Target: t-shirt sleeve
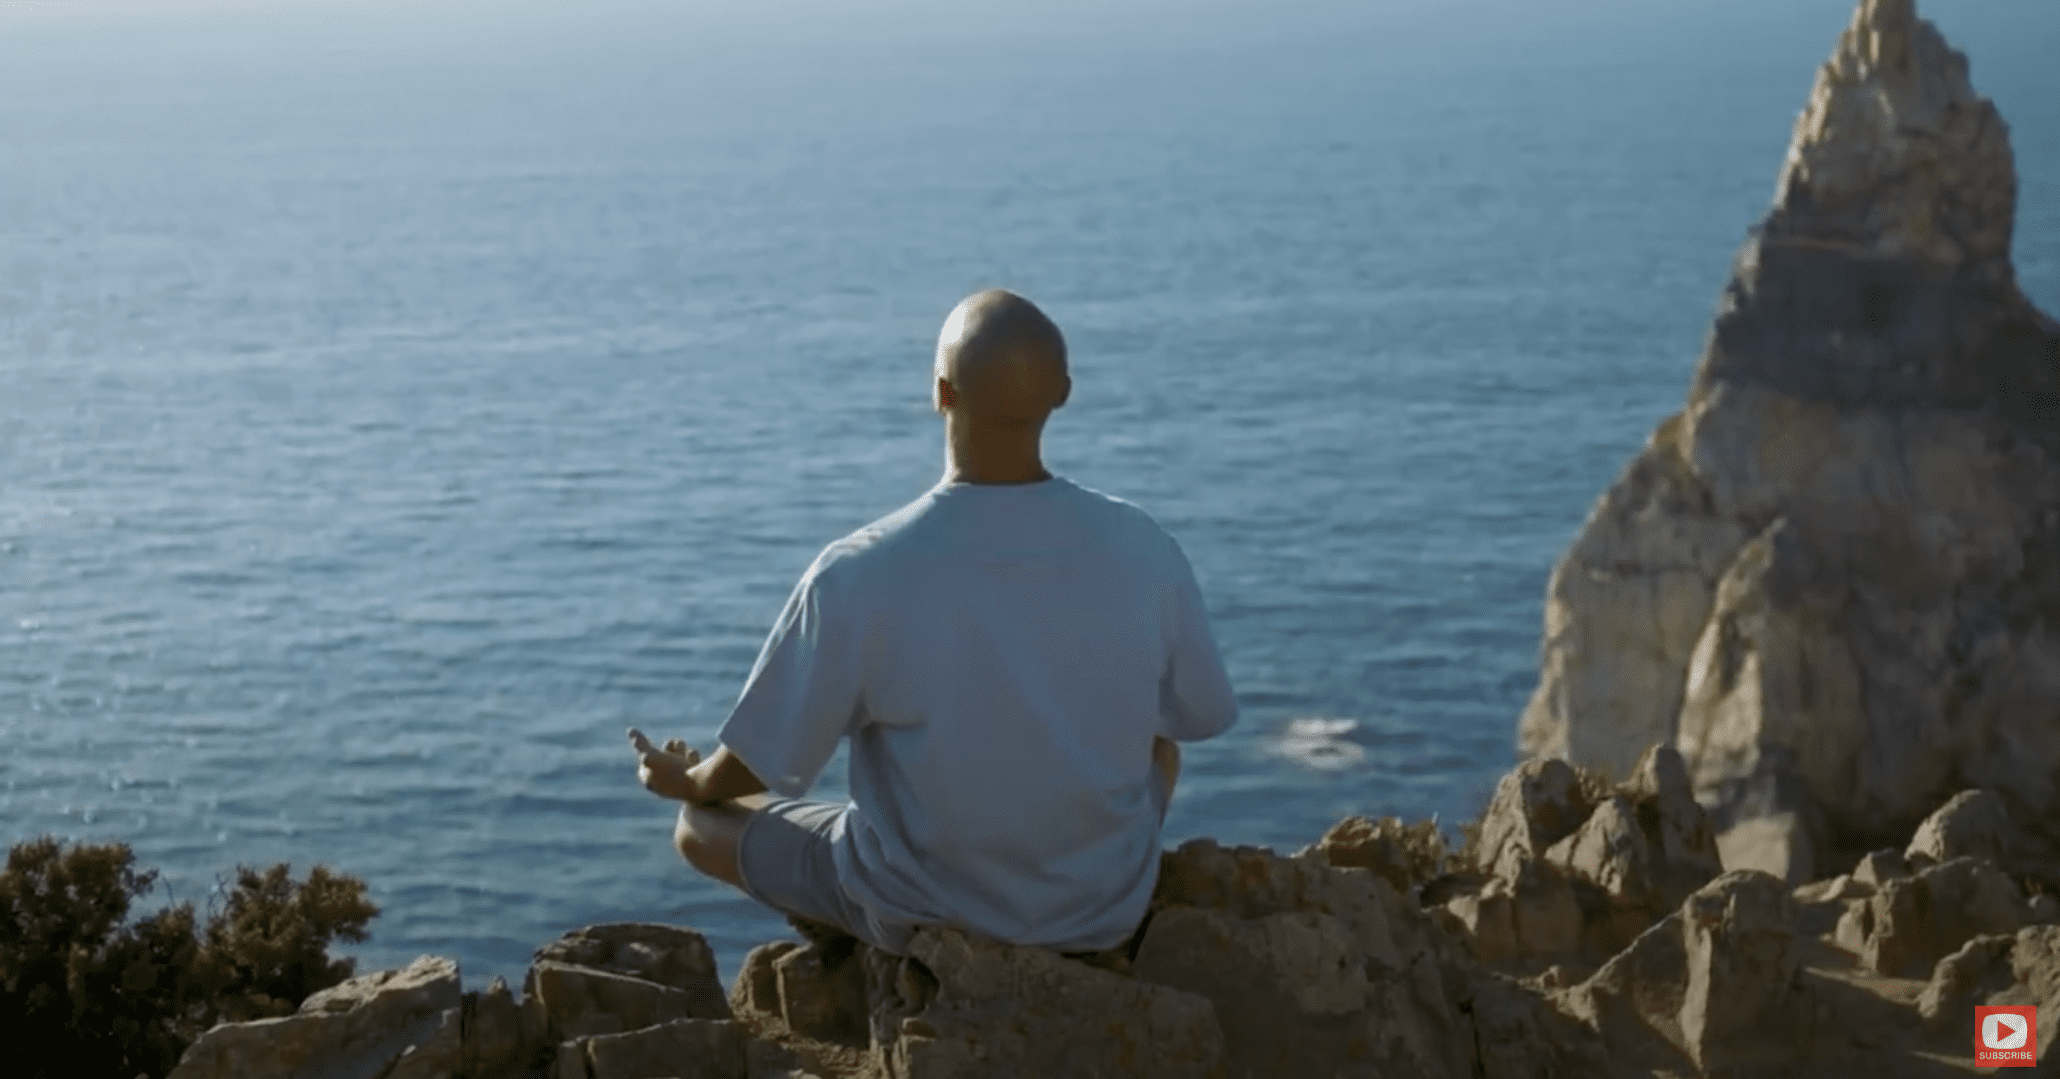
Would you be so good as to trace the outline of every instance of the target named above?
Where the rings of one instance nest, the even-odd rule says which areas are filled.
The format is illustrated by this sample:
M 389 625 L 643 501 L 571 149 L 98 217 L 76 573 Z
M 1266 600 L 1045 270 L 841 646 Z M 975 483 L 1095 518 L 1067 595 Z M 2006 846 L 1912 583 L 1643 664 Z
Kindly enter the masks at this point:
M 1173 590 L 1170 612 L 1169 656 L 1159 689 L 1160 735 L 1177 740 L 1194 741 L 1215 737 L 1231 727 L 1238 715 L 1236 698 L 1208 622 L 1206 606 L 1191 566 L 1176 542 L 1168 536 Z
M 860 704 L 861 660 L 851 612 L 824 576 L 824 561 L 820 558 L 795 588 L 764 645 L 733 710 L 717 736 L 773 793 L 800 798 L 813 785 L 849 728 Z

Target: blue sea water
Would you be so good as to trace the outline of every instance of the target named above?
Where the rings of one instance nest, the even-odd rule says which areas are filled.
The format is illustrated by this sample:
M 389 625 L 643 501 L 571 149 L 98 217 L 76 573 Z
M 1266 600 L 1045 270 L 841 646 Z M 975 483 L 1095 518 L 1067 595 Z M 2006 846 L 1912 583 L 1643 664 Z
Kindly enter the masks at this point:
M 668 848 L 670 813 L 636 785 L 624 727 L 709 744 L 794 578 L 824 543 L 910 500 L 941 474 L 940 426 L 928 409 L 928 349 L 944 312 L 967 291 L 1004 284 L 1038 299 L 1070 335 L 1077 390 L 1046 432 L 1053 470 L 1143 505 L 1180 538 L 1196 566 L 1245 713 L 1229 737 L 1192 748 L 1166 836 L 1301 847 L 1342 814 L 1468 815 L 1511 761 L 1514 721 L 1532 687 L 1546 575 L 1596 497 L 1683 393 L 1735 246 L 1766 206 L 1794 117 L 1850 9 L 1843 2 L 1088 4 L 997 10 L 934 3 L 648 6 L 0 4 L 0 837 L 125 841 L 163 874 L 157 898 L 201 900 L 236 863 L 325 863 L 367 879 L 384 912 L 355 954 L 370 969 L 431 952 L 458 957 L 470 982 L 519 974 L 536 944 L 598 920 L 669 919 L 707 932 L 726 970 L 784 926 L 734 893 L 695 878 Z M 2060 10 L 2039 0 L 1935 0 L 1927 5 L 2012 125 L 2021 181 L 2016 260 L 2027 293 L 2060 310 Z

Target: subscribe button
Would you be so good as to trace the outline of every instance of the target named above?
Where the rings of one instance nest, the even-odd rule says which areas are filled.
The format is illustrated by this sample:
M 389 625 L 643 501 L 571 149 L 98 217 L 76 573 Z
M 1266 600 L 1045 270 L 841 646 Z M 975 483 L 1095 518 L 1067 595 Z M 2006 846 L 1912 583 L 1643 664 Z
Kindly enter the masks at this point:
M 1976 1011 L 1976 1064 L 1980 1066 L 2009 1067 L 2035 1067 L 2038 1041 L 2037 1012 L 2035 1006 L 1977 1006 Z

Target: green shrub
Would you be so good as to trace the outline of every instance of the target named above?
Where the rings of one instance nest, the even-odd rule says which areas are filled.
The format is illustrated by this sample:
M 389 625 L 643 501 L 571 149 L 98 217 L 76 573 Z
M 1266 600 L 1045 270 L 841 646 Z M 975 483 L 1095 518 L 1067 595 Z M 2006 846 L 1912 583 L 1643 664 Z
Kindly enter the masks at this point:
M 14 845 L 0 879 L 0 1042 L 30 1079 L 58 1076 L 117 1079 L 166 1075 L 192 1040 L 215 1023 L 288 1014 L 308 995 L 350 977 L 353 961 L 328 959 L 325 946 L 333 939 L 361 942 L 377 908 L 365 899 L 365 882 L 315 866 L 305 883 L 293 881 L 283 863 L 263 873 L 239 866 L 235 885 L 200 929 L 191 903 L 173 906 L 131 923 L 130 903 L 154 889 L 157 873 L 135 868 L 133 852 L 124 844 L 64 847 L 51 837 Z

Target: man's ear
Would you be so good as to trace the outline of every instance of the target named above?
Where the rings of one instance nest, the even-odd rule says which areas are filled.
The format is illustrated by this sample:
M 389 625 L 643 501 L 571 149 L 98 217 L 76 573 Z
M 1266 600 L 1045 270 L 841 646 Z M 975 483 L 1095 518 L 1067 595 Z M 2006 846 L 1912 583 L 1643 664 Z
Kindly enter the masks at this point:
M 933 402 L 936 412 L 943 413 L 957 406 L 957 393 L 946 378 L 939 376 L 935 381 L 933 396 Z
M 1069 400 L 1072 383 L 1069 373 L 1064 376 L 1060 392 L 1052 407 L 1056 409 L 1063 406 Z

